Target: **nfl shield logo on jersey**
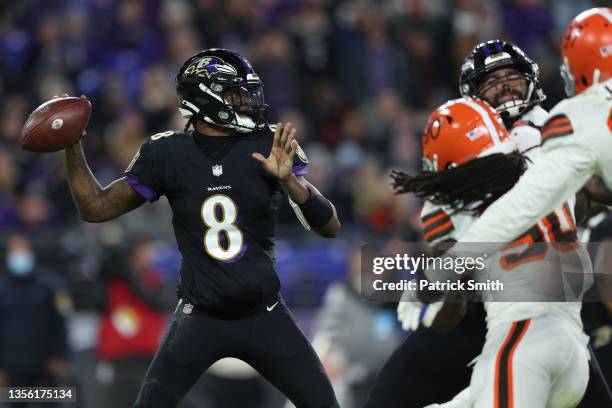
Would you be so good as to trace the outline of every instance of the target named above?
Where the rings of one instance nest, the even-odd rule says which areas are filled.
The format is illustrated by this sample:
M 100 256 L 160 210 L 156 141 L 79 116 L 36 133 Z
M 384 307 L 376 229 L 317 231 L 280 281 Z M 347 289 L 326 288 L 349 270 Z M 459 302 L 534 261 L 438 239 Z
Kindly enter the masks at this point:
M 193 305 L 189 303 L 186 303 L 183 308 L 183 313 L 186 315 L 191 314 L 193 310 Z
M 216 165 L 212 166 L 212 174 L 217 177 L 218 177 L 223 174 L 223 172 L 222 165 Z

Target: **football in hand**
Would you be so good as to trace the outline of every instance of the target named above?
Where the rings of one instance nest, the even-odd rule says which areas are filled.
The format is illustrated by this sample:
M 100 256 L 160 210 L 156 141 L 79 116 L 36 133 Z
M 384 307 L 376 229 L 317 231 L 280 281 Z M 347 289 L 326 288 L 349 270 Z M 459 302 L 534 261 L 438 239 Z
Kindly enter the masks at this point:
M 85 130 L 90 118 L 92 107 L 91 103 L 85 96 L 77 97 L 65 97 L 55 98 L 44 103 L 34 110 L 27 119 L 21 131 L 20 144 L 23 149 L 32 152 L 52 152 L 61 150 L 75 143 L 81 136 Z

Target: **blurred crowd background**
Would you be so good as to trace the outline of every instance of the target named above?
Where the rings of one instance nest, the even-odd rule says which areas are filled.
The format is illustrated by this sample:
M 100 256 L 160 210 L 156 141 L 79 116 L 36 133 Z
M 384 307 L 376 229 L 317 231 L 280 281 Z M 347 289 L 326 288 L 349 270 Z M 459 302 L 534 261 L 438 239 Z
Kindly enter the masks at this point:
M 457 96 L 458 69 L 467 53 L 480 41 L 499 38 L 515 42 L 539 64 L 548 109 L 565 96 L 558 71 L 560 38 L 565 25 L 579 12 L 594 5 L 610 5 L 609 1 L 563 0 L 23 0 L 0 3 L 0 243 L 6 254 L 1 276 L 9 269 L 36 276 L 41 301 L 26 309 L 35 316 L 38 308 L 56 310 L 61 318 L 42 319 L 38 329 L 16 323 L 15 331 L 31 337 L 33 330 L 40 330 L 41 344 L 28 347 L 48 348 L 47 333 L 58 333 L 57 346 L 39 354 L 32 363 L 54 380 L 80 384 L 82 407 L 121 406 L 104 400 L 104 395 L 126 394 L 129 402 L 137 386 L 175 301 L 173 290 L 180 262 L 170 224 L 171 214 L 163 199 L 114 221 L 96 226 L 79 221 L 66 182 L 62 153 L 39 155 L 19 150 L 17 140 L 29 111 L 55 94 L 86 95 L 93 103 L 93 114 L 83 143 L 89 163 L 102 185 L 120 177 L 143 140 L 152 134 L 185 126 L 177 111 L 174 77 L 182 62 L 198 50 L 213 47 L 231 48 L 247 56 L 264 82 L 269 122 L 290 121 L 297 126 L 299 140 L 310 159 L 308 178 L 336 205 L 343 228 L 342 237 L 328 242 L 303 232 L 286 204 L 280 209 L 277 254 L 284 295 L 306 333 L 314 338 L 337 387 L 346 391 L 357 407 L 364 387 L 402 336 L 394 324 L 393 305 L 365 305 L 357 301 L 358 244 L 378 237 L 420 240 L 419 202 L 408 197 L 393 197 L 389 185 L 389 169 L 417 170 L 420 166 L 420 133 L 429 112 L 439 104 Z M 282 406 L 282 399 L 267 392 L 248 369 L 230 361 L 201 382 L 195 406 L 242 406 L 240 401 L 215 405 L 215 391 L 224 388 L 224 379 L 242 382 L 251 408 L 260 397 L 262 407 Z M 0 383 L 6 382 L 7 360 L 24 342 L 7 351 L 5 337 L 0 334 Z M 338 304 L 363 309 L 361 316 L 340 316 Z M 367 341 L 374 338 L 381 347 L 376 353 L 362 351 Z M 13 307 L 7 299 L 1 306 L 21 309 L 28 298 L 16 297 Z M 360 336 L 345 336 L 362 323 L 364 315 L 369 319 Z M 17 287 L 10 291 L 27 297 L 32 288 Z

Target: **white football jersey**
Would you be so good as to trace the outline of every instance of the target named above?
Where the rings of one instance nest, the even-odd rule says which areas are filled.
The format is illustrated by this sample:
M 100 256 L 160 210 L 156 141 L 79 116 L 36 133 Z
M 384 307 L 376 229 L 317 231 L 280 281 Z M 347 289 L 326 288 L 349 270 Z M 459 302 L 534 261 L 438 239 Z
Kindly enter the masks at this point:
M 527 249 L 529 244 L 521 244 L 488 257 L 486 276 L 475 277 L 483 282 L 487 279 L 504 283 L 504 291 L 480 293 L 485 303 L 488 327 L 500 323 L 518 321 L 548 314 L 559 315 L 570 321 L 576 335 L 581 341 L 585 341 L 580 316 L 581 302 L 533 302 L 543 290 L 543 285 L 556 284 L 563 284 L 559 271 L 559 255 L 548 246 L 546 256 L 533 262 L 521 262 L 527 257 L 517 258 L 512 266 L 508 261 Z M 426 201 L 421 214 L 424 231 L 424 238 L 431 246 L 446 241 L 463 241 L 465 235 L 478 218 L 466 212 L 455 212 L 449 207 L 436 205 Z M 537 106 L 519 119 L 509 134 L 516 140 L 519 150 L 527 155 L 532 162 L 536 161 L 540 151 L 540 127 L 546 119 L 546 111 Z M 572 197 L 563 206 L 520 232 L 529 230 L 531 235 L 539 233 L 541 241 L 550 241 L 552 237 L 562 233 L 572 233 L 576 230 L 573 209 L 576 199 Z M 566 292 L 573 293 L 574 288 L 560 287 Z M 516 301 L 522 299 L 526 301 Z
M 593 85 L 578 95 L 562 101 L 550 112 L 548 120 L 542 129 L 542 151 L 540 156 L 511 190 L 490 206 L 486 210 L 463 237 L 464 242 L 482 242 L 503 244 L 511 241 L 541 218 L 577 192 L 593 174 L 602 176 L 607 186 L 612 189 L 612 79 L 605 82 Z
M 540 129 L 544 124 L 548 116 L 548 112 L 538 105 L 536 105 L 517 120 L 513 125 L 509 132 L 511 138 L 516 142 L 518 150 L 532 160 L 539 154 L 541 142 L 541 136 Z

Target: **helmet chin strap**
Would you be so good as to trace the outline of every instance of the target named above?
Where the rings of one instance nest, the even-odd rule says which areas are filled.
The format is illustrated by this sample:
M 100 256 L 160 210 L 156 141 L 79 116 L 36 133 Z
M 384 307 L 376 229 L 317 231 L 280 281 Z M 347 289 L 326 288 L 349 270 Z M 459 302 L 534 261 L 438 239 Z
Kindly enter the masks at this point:
M 234 127 L 238 132 L 243 133 L 249 133 L 253 131 L 256 127 L 255 121 L 249 117 L 235 112 L 236 124 Z
M 207 116 L 203 116 L 204 121 L 210 124 L 217 126 L 233 129 L 240 133 L 249 133 L 255 130 L 256 126 L 255 122 L 250 118 L 246 116 L 235 113 L 235 123 L 224 124 L 220 124 L 214 121 Z
M 224 124 L 220 124 L 214 121 L 206 115 L 201 115 L 202 120 L 212 125 L 233 129 L 241 133 L 250 133 L 258 126 L 250 117 L 236 113 L 234 115 L 235 118 L 234 123 Z M 200 111 L 197 107 L 189 102 L 184 100 L 182 103 L 186 107 L 178 107 L 182 117 L 188 120 L 186 128 L 193 122 Z

